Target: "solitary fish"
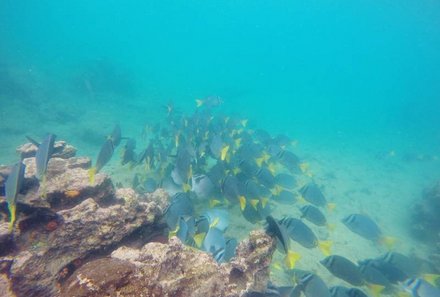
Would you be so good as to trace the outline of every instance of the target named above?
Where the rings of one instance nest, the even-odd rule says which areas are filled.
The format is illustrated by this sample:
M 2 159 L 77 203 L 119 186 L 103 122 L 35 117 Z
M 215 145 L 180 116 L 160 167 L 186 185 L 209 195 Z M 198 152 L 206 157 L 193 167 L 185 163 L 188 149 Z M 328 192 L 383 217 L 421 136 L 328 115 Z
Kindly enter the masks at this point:
M 13 166 L 11 171 L 6 181 L 5 185 L 5 189 L 6 201 L 8 205 L 8 209 L 10 213 L 9 232 L 12 232 L 13 228 L 16 218 L 16 205 L 17 195 L 19 194 L 24 178 L 25 165 L 20 161 Z
M 381 238 L 382 234 L 381 230 L 378 226 L 370 217 L 360 214 L 351 214 L 343 219 L 342 222 L 353 232 L 368 240 L 377 241 Z

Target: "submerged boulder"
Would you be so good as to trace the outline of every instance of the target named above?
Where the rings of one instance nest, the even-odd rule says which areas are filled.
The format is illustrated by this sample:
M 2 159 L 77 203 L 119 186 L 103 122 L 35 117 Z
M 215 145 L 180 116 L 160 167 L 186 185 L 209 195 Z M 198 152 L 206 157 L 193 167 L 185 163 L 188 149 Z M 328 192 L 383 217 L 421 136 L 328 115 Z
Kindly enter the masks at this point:
M 237 256 L 229 263 L 218 264 L 209 254 L 183 245 L 177 237 L 171 238 L 170 242 L 166 244 L 155 242 L 149 243 L 138 249 L 126 247 L 121 247 L 113 252 L 110 258 L 99 259 L 85 265 L 76 271 L 63 285 L 61 291 L 61 296 L 182 296 L 201 296 L 205 297 L 242 296 L 247 290 L 258 291 L 265 291 L 269 277 L 269 267 L 276 242 L 263 231 L 253 231 L 247 240 L 241 242 L 237 249 Z M 108 280 L 103 275 L 112 275 Z

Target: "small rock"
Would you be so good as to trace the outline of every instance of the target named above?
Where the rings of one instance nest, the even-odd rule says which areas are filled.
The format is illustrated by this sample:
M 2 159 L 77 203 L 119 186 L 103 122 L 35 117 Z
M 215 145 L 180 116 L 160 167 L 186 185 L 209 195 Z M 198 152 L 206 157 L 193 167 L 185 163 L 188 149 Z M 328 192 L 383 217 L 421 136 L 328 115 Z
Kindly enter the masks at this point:
M 61 140 L 62 141 L 56 141 L 54 144 L 54 150 L 52 156 L 53 157 L 68 159 L 74 157 L 76 154 L 76 148 L 71 145 L 67 144 L 66 142 Z M 30 143 L 25 143 L 17 148 L 16 150 L 20 155 L 21 159 L 33 157 L 35 157 L 36 152 L 38 148 L 34 144 Z

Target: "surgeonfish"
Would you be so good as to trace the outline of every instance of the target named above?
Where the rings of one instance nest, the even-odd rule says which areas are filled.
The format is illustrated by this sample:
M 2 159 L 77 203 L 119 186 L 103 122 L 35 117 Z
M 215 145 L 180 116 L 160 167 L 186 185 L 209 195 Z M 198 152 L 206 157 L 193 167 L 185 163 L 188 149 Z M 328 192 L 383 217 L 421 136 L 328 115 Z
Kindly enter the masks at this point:
M 412 297 L 440 297 L 440 289 L 436 287 L 435 287 L 426 281 L 420 278 L 412 278 L 410 279 L 409 279 L 403 283 L 403 287 L 406 291 L 410 293 Z
M 14 164 L 8 177 L 5 183 L 5 196 L 8 208 L 10 214 L 9 227 L 8 225 L 9 233 L 13 231 L 14 224 L 16 220 L 16 205 L 17 197 L 19 193 L 23 183 L 24 179 L 25 165 L 21 161 L 15 164 Z
M 312 205 L 306 205 L 302 207 L 301 206 L 300 210 L 302 214 L 301 218 L 305 218 L 306 219 L 310 222 L 318 226 L 324 226 L 328 223 L 327 222 L 325 215 L 316 207 Z
M 331 287 L 330 290 L 331 297 L 368 297 L 362 290 L 355 288 L 349 288 L 341 286 L 333 286 L 335 287 Z
M 36 175 L 38 179 L 40 182 L 44 181 L 46 177 L 47 167 L 48 163 L 53 151 L 53 148 L 56 136 L 53 134 L 48 134 L 44 139 L 40 145 L 39 145 L 35 156 L 36 164 Z
M 345 281 L 354 286 L 360 286 L 364 284 L 364 280 L 358 266 L 346 258 L 338 255 L 332 255 L 320 261 L 321 264 L 335 276 Z
M 299 285 L 302 289 L 302 291 L 306 297 L 331 297 L 330 292 L 327 286 L 323 280 L 317 275 L 316 274 L 308 273 L 303 276 L 299 281 Z
M 111 139 L 106 139 L 101 148 L 96 161 L 95 166 L 89 169 L 89 175 L 90 183 L 94 185 L 95 175 L 95 174 L 99 172 L 110 160 L 113 154 L 114 150 L 114 145 Z
M 310 203 L 316 206 L 320 207 L 324 207 L 327 205 L 327 201 L 324 195 L 318 186 L 314 182 L 310 182 L 312 183 L 307 184 L 300 189 L 299 191 L 303 198 Z

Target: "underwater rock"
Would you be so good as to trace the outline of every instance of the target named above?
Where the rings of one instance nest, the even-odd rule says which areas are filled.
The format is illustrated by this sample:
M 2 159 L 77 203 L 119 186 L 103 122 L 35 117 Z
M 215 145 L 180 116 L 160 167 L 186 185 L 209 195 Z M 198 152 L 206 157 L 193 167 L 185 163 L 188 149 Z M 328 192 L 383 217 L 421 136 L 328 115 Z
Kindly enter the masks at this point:
M 34 234 L 34 241 L 38 243 L 16 254 L 10 270 L 10 275 L 14 285 L 14 290 L 18 296 L 42 295 L 51 297 L 56 291 L 56 280 L 61 281 L 71 274 L 72 270 L 69 264 L 78 259 L 83 259 L 96 252 L 102 252 L 115 247 L 123 239 L 141 226 L 154 223 L 162 213 L 162 208 L 157 206 L 153 198 L 149 201 L 141 201 L 135 204 L 126 203 L 116 204 L 106 207 L 101 207 L 93 198 L 89 198 L 73 208 L 60 211 L 56 214 L 63 219 L 56 228 L 47 234 L 42 233 Z
M 0 274 L 0 296 L 5 297 L 13 297 L 16 295 L 11 291 L 12 285 L 10 281 L 5 274 Z
M 77 149 L 73 146 L 68 144 L 64 141 L 56 141 L 54 144 L 54 150 L 52 156 L 52 158 L 57 158 L 68 159 L 73 157 L 76 155 Z M 35 157 L 36 152 L 38 148 L 37 147 L 37 146 L 31 143 L 26 143 L 16 148 L 16 152 L 20 155 L 21 159 L 29 158 L 31 157 Z
M 168 244 L 153 242 L 149 243 L 138 249 L 122 246 L 111 254 L 112 259 L 107 258 L 96 260 L 81 267 L 62 285 L 61 296 L 162 296 L 201 296 L 205 297 L 214 296 L 218 297 L 225 296 L 242 296 L 246 290 L 265 291 L 269 277 L 269 266 L 275 247 L 276 242 L 262 231 L 253 231 L 248 239 L 242 242 L 237 249 L 237 256 L 229 263 L 218 264 L 209 254 L 186 246 L 176 237 L 171 238 Z M 108 279 L 103 280 L 102 274 L 112 274 L 111 262 L 116 260 L 120 261 L 115 263 L 116 272 Z

